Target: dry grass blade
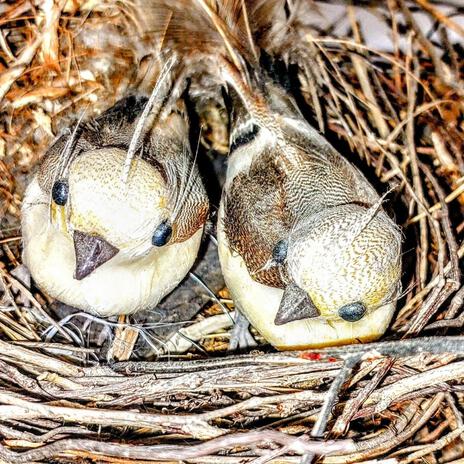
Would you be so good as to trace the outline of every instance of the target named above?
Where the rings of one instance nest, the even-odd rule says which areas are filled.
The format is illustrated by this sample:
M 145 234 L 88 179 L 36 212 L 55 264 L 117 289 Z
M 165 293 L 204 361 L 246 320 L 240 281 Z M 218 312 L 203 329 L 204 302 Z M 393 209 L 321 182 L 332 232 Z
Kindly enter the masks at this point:
M 63 311 L 33 286 L 21 268 L 20 209 L 27 176 L 54 136 L 75 122 L 85 107 L 92 117 L 157 74 L 146 60 L 160 46 L 142 34 L 143 21 L 132 2 L 47 0 L 35 2 L 9 0 L 0 5 L 0 322 L 0 462 L 5 463 L 55 462 L 59 463 L 126 462 L 277 463 L 323 462 L 327 463 L 462 463 L 464 458 L 464 337 L 458 334 L 464 325 L 464 288 L 462 284 L 464 220 L 464 68 L 462 64 L 464 25 L 462 5 L 454 0 L 317 1 L 319 10 L 336 12 L 323 17 L 314 9 L 318 24 L 304 23 L 296 61 L 310 118 L 342 152 L 365 171 L 381 193 L 396 186 L 388 204 L 404 234 L 403 289 L 394 320 L 383 342 L 306 352 L 274 353 L 268 349 L 236 357 L 226 352 L 232 303 L 225 292 L 220 298 L 206 286 L 199 286 L 201 295 L 211 301 L 196 320 L 167 341 L 158 336 L 154 324 L 132 324 L 132 320 L 114 322 Z M 390 46 L 379 48 L 369 29 L 386 30 Z M 227 121 L 214 121 L 227 134 Z M 375 25 L 366 27 L 366 18 L 377 17 Z M 173 345 L 186 354 L 169 354 Z M 248 30 L 252 29 L 251 18 L 244 18 Z M 199 2 L 209 10 L 213 2 Z M 167 355 L 155 361 L 154 353 Z M 433 29 L 424 28 L 424 17 Z

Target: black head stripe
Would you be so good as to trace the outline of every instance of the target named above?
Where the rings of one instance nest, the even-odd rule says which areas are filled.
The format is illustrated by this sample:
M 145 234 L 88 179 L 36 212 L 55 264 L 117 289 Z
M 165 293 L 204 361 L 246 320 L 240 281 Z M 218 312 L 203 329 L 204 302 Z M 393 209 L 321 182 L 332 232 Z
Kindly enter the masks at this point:
M 259 132 L 259 126 L 254 124 L 245 128 L 234 137 L 231 144 L 230 153 L 234 151 L 239 147 L 248 143 L 255 139 Z

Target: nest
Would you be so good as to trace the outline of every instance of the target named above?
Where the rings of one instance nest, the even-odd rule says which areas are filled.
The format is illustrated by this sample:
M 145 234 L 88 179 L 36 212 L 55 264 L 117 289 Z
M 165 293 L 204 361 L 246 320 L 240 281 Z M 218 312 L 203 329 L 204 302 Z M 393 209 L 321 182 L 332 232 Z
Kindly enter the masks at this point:
M 316 24 L 300 39 L 307 42 L 308 62 L 301 62 L 301 91 L 313 112 L 307 116 L 351 161 L 359 165 L 381 192 L 394 188 L 388 203 L 404 233 L 403 294 L 391 327 L 381 342 L 315 351 L 277 353 L 263 344 L 247 355 L 226 353 L 233 304 L 215 278 L 212 286 L 197 277 L 187 293 L 174 293 L 171 300 L 188 299 L 194 320 L 177 332 L 149 320 L 98 321 L 60 309 L 34 286 L 21 263 L 20 210 L 26 177 L 56 133 L 86 112 L 86 117 L 105 109 L 130 90 L 142 65 L 136 39 L 137 19 L 128 2 L 44 0 L 36 5 L 26 0 L 1 3 L 0 66 L 1 125 L 0 158 L 0 463 L 178 462 L 227 463 L 303 462 L 464 463 L 463 420 L 464 338 L 459 335 L 464 319 L 461 274 L 464 191 L 463 52 L 464 28 L 459 22 L 460 2 L 432 0 L 365 2 L 356 7 L 337 4 L 337 20 Z M 362 23 L 369 14 L 391 34 L 391 49 L 374 48 L 366 39 Z M 321 7 L 331 12 L 332 2 L 315 2 L 315 19 Z M 348 28 L 339 27 L 339 17 L 347 17 Z M 165 356 L 174 348 L 187 354 Z M 209 142 L 209 147 L 222 147 L 221 140 Z M 208 154 L 221 160 L 210 148 Z

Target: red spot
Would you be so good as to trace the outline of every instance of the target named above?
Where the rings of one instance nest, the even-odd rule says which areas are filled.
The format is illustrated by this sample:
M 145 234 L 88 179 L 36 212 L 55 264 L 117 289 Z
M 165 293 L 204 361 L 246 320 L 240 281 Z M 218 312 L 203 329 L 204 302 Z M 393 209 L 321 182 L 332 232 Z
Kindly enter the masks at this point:
M 304 352 L 299 356 L 305 359 L 312 360 L 312 361 L 319 360 L 321 359 L 321 355 L 319 353 L 311 352 Z
M 338 360 L 334 357 L 329 357 L 328 360 L 330 362 L 335 362 Z

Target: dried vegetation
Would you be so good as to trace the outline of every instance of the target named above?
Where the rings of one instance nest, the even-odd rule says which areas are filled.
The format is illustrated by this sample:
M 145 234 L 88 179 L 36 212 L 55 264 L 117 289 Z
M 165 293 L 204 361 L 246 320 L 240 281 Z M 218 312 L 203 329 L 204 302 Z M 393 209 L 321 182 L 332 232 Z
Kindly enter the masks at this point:
M 85 338 L 90 324 L 75 325 L 70 317 L 58 321 L 48 298 L 33 287 L 21 266 L 19 216 L 25 177 L 55 135 L 85 112 L 89 116 L 111 105 L 134 86 L 144 68 L 142 40 L 137 37 L 138 21 L 130 3 L 110 0 L 19 0 L 0 3 L 0 438 L 0 463 L 61 463 L 178 461 L 212 463 L 291 463 L 295 462 L 464 463 L 464 337 L 458 336 L 464 323 L 462 278 L 464 182 L 464 66 L 462 61 L 464 30 L 454 18 L 460 12 L 459 2 L 406 1 L 362 2 L 363 7 L 346 9 L 351 26 L 349 33 L 341 36 L 330 29 L 309 29 L 301 39 L 307 52 L 300 62 L 302 90 L 312 110 L 313 122 L 353 160 L 376 179 L 379 190 L 395 187 L 388 202 L 404 232 L 404 292 L 394 321 L 383 342 L 315 352 L 274 353 L 267 349 L 243 356 L 225 356 L 224 349 L 230 318 L 217 308 L 231 308 L 230 302 L 219 295 L 177 342 L 191 348 L 188 336 L 200 342 L 192 354 L 178 358 L 141 359 L 133 350 L 138 335 L 149 342 L 150 327 L 131 327 L 130 323 L 103 324 L 103 332 L 112 334 L 113 344 L 106 358 L 130 359 L 125 362 L 105 362 L 97 340 Z M 356 14 L 366 8 L 391 30 L 393 51 L 374 50 L 366 44 Z M 432 24 L 430 31 L 417 26 L 418 10 Z

